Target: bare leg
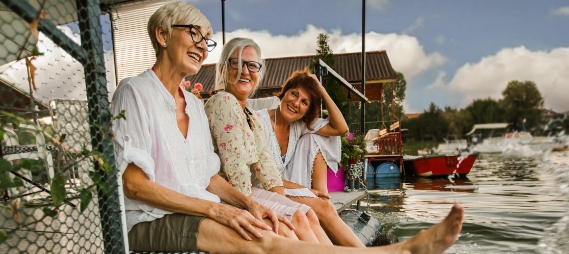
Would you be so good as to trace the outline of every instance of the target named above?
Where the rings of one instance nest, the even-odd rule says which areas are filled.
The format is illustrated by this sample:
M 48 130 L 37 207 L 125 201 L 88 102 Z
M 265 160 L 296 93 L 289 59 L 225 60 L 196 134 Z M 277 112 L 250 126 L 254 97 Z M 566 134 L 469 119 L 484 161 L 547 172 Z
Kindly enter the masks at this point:
M 353 232 L 341 219 L 337 213 L 335 207 L 330 202 L 317 198 L 288 197 L 292 200 L 310 206 L 316 214 L 322 227 L 332 242 L 336 245 L 356 247 L 366 247 Z
M 311 211 L 310 209 L 306 215 L 306 216 L 309 222 L 311 228 L 313 232 L 318 239 L 318 242 L 325 245 L 333 245 L 332 241 L 330 239 L 320 224 L 319 220 L 312 208 Z
M 320 242 L 318 237 L 317 237 L 313 231 L 312 226 L 309 221 L 307 217 L 301 210 L 297 210 L 292 218 L 291 222 L 295 227 L 294 233 L 295 233 L 299 240 L 304 241 L 318 243 Z M 279 229 L 280 231 L 280 226 Z
M 369 248 L 354 248 L 335 246 L 327 246 L 319 244 L 293 240 L 279 236 L 271 232 L 261 230 L 263 237 L 259 239 L 251 235 L 252 241 L 245 240 L 232 229 L 218 223 L 210 219 L 204 219 L 200 225 L 198 241 L 197 245 L 200 250 L 215 253 L 223 252 L 228 253 L 320 253 L 328 254 L 345 253 L 357 253 L 361 254 L 372 253 L 416 253 L 421 254 L 426 253 L 439 254 L 452 245 L 461 229 L 464 210 L 463 208 L 455 204 L 451 211 L 443 221 L 426 230 L 422 231 L 410 240 L 392 245 Z
M 327 181 L 327 171 L 328 167 L 320 151 L 319 150 L 314 160 L 312 176 L 312 188 L 317 190 L 322 193 L 328 194 Z
M 299 239 L 295 233 L 295 231 L 291 230 L 288 226 L 281 222 L 279 226 L 278 233 L 278 235 L 288 238 L 296 240 L 300 240 Z M 270 219 L 266 218 L 265 217 L 264 221 L 268 226 L 273 227 L 273 223 Z

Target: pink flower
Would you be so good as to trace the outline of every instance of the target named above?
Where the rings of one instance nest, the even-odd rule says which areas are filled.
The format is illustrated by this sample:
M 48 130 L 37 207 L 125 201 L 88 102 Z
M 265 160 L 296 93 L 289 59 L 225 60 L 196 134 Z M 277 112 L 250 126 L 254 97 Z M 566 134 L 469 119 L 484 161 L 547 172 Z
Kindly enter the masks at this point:
M 203 85 L 200 83 L 195 83 L 194 88 L 200 90 L 204 89 L 203 88 Z
M 224 127 L 225 132 L 226 131 L 228 131 L 233 129 L 234 125 L 228 124 Z
M 189 81 L 182 81 L 180 85 L 184 87 L 190 87 L 191 86 L 191 82 Z
M 191 91 L 191 93 L 195 94 L 199 93 L 199 90 L 195 88 L 194 87 Z
M 353 139 L 354 133 L 349 133 L 346 137 L 347 140 L 351 141 Z

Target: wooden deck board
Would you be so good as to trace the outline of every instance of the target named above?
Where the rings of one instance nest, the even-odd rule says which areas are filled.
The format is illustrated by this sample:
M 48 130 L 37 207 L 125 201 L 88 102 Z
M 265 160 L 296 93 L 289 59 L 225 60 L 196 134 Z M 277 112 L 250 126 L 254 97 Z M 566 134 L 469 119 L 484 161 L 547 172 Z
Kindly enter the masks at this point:
M 355 192 L 331 192 L 329 193 L 331 197 L 331 202 L 335 207 L 338 213 L 348 208 L 355 202 L 356 202 L 361 199 L 365 196 L 365 192 L 363 191 L 359 191 Z

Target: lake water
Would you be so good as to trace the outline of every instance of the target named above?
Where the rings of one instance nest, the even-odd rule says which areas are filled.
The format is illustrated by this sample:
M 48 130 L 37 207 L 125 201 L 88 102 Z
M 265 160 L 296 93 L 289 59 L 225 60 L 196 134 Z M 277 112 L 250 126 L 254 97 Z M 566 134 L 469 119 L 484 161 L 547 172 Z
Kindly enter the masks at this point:
M 370 200 L 369 205 L 373 214 L 382 222 L 386 231 L 394 233 L 401 241 L 410 238 L 422 228 L 426 228 L 442 220 L 456 201 L 465 207 L 465 218 L 462 230 L 457 241 L 446 253 L 569 253 L 569 151 L 540 154 L 511 153 L 498 156 L 481 156 L 466 178 L 453 179 L 454 183 L 447 178 L 430 178 L 410 177 L 389 179 L 376 182 L 377 186 L 370 188 Z M 362 202 L 363 207 L 367 206 L 367 202 Z

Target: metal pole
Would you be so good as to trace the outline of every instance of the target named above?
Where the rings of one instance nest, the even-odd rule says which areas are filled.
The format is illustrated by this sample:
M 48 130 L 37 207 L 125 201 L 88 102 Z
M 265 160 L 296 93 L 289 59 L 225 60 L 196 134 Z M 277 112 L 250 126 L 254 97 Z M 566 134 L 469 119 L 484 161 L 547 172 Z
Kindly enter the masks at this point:
M 365 96 L 366 77 L 365 72 L 366 66 L 365 61 L 366 63 L 365 42 L 365 0 L 362 0 L 362 48 L 361 69 L 362 83 L 361 81 L 362 89 L 362 94 Z M 361 134 L 364 135 L 365 133 L 365 102 L 361 101 L 361 119 L 360 124 Z
M 98 151 L 102 153 L 115 171 L 115 164 L 114 151 L 111 138 L 101 126 L 107 126 L 111 118 L 109 107 L 107 84 L 103 53 L 102 38 L 101 39 L 102 32 L 99 20 L 100 15 L 101 16 L 99 0 L 76 0 L 77 13 L 82 45 L 81 46 L 89 55 L 89 60 L 84 67 L 84 72 L 87 94 L 89 121 L 92 146 L 94 151 Z M 121 210 L 119 201 L 117 172 L 113 171 L 109 174 L 103 171 L 98 163 L 94 163 L 95 171 L 98 172 L 103 182 L 109 187 L 107 192 L 101 188 L 97 188 L 100 218 L 104 244 L 104 253 L 125 253 L 125 244 L 123 240 L 123 228 L 121 224 Z
M 222 31 L 223 41 L 223 45 L 225 45 L 225 40 L 226 42 L 225 37 L 225 0 L 221 0 L 222 6 Z
M 391 121 L 392 123 L 394 119 L 395 121 L 395 96 L 393 96 L 393 91 L 395 88 L 395 82 L 392 82 L 391 85 Z

